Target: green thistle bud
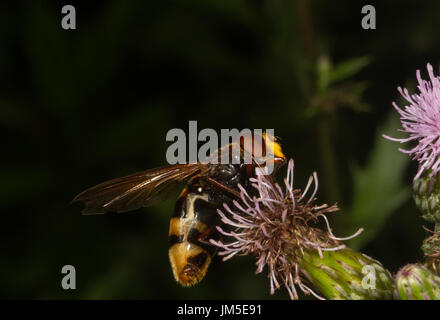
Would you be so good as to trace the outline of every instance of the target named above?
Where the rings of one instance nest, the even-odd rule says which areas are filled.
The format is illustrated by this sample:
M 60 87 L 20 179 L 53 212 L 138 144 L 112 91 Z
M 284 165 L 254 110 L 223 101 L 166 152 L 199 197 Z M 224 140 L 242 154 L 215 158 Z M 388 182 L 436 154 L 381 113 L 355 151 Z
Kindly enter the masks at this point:
M 402 300 L 440 300 L 440 278 L 434 274 L 427 268 L 420 264 L 409 264 L 400 269 L 395 278 L 396 285 L 395 298 Z
M 425 239 L 422 245 L 422 249 L 427 256 L 439 255 L 440 251 L 440 235 L 438 234 L 434 234 L 434 235 L 430 237 Z
M 347 248 L 335 251 L 323 251 L 321 258 L 316 250 L 309 250 L 304 252 L 303 260 L 298 262 L 303 272 L 314 288 L 318 290 L 322 295 L 329 299 L 344 300 L 388 299 L 392 299 L 393 295 L 393 280 L 390 272 L 383 267 L 379 262 L 367 256 Z
M 416 204 L 423 214 L 421 215 L 425 220 L 429 222 L 440 223 L 440 174 L 430 177 L 428 172 L 426 172 L 418 178 L 414 180 L 413 185 L 413 196 Z
M 426 260 L 425 262 L 428 267 L 437 274 L 440 269 L 440 234 L 439 225 L 438 223 L 434 232 L 432 232 L 432 236 L 425 239 L 423 243 L 421 248 L 425 255 Z

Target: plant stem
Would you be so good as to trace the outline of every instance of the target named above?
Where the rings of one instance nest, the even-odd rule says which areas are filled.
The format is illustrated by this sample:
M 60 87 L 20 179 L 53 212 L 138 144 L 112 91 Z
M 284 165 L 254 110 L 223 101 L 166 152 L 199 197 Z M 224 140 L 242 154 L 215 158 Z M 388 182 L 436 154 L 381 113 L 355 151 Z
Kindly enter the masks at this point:
M 328 116 L 319 115 L 317 119 L 315 126 L 316 137 L 317 141 L 317 151 L 323 178 L 326 183 L 324 183 L 326 196 L 330 202 L 338 202 L 341 198 L 340 190 L 338 180 L 338 171 L 336 158 L 334 150 L 331 127 Z M 310 0 L 296 0 L 297 7 L 300 33 L 302 36 L 302 41 L 306 57 L 312 65 L 316 65 L 316 42 L 310 6 Z M 315 75 L 311 75 L 310 80 L 311 93 L 308 100 L 311 101 L 311 97 L 316 93 L 317 88 Z

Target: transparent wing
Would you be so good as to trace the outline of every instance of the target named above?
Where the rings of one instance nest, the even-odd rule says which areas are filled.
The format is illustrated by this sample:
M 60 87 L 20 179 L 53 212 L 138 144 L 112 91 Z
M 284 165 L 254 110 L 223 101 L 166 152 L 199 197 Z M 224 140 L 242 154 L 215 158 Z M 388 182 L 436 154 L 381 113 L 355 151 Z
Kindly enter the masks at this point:
M 75 197 L 72 202 L 82 202 L 85 206 L 81 213 L 85 214 L 96 214 L 108 212 L 125 212 L 152 205 L 164 200 L 178 187 L 181 182 L 195 175 L 203 172 L 207 170 L 206 166 L 198 163 L 192 164 L 180 164 L 162 167 L 144 171 L 127 176 L 111 180 L 90 188 L 84 191 Z

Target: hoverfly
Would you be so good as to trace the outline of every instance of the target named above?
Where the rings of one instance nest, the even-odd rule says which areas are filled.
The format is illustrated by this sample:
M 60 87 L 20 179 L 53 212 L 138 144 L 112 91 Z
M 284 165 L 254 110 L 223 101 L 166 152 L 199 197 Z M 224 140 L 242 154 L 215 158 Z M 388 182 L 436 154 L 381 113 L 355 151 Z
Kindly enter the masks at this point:
M 191 286 L 203 279 L 215 253 L 215 247 L 209 244 L 209 240 L 221 238 L 215 226 L 221 224 L 217 211 L 224 203 L 229 203 L 240 196 L 238 184 L 246 188 L 249 184 L 249 179 L 256 174 L 256 167 L 261 168 L 261 162 L 254 161 L 255 157 L 253 151 L 259 148 L 266 150 L 272 150 L 273 154 L 267 154 L 263 153 L 264 157 L 273 157 L 274 164 L 278 167 L 284 162 L 285 158 L 280 145 L 274 137 L 264 134 L 255 140 L 255 134 L 244 135 L 237 141 L 217 150 L 213 156 L 219 157 L 223 148 L 239 150 L 240 158 L 246 152 L 251 154 L 253 161 L 249 164 L 214 164 L 202 162 L 171 165 L 159 168 L 152 169 L 108 181 L 87 189 L 74 198 L 72 202 L 81 202 L 85 204 L 82 214 L 97 214 L 109 212 L 127 212 L 143 207 L 150 206 L 166 199 L 170 192 L 183 181 L 187 181 L 186 186 L 178 197 L 170 223 L 169 232 L 169 258 L 175 280 L 184 286 Z M 257 145 L 259 140 L 261 145 Z

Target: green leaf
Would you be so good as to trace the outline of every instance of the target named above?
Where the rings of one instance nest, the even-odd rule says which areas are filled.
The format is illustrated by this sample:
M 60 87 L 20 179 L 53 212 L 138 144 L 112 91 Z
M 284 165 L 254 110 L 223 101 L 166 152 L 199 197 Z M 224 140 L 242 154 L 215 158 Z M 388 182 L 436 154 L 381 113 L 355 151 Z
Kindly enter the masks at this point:
M 354 189 L 353 200 L 351 206 L 348 210 L 346 224 L 346 231 L 351 231 L 361 227 L 364 228 L 364 232 L 359 236 L 351 240 L 350 246 L 355 249 L 362 248 L 380 232 L 386 221 L 410 196 L 410 187 L 402 185 L 402 179 L 404 172 L 408 165 L 410 157 L 398 151 L 396 145 L 382 137 L 382 133 L 395 133 L 399 126 L 397 114 L 393 112 L 391 116 L 387 121 L 384 127 L 378 129 L 375 140 L 375 144 L 369 159 L 365 167 L 361 168 L 357 167 L 353 169 Z
M 361 70 L 367 65 L 369 64 L 370 60 L 368 57 L 358 57 L 345 61 L 330 69 L 328 76 L 328 83 L 331 84 L 339 81 L 348 79 L 357 73 Z

